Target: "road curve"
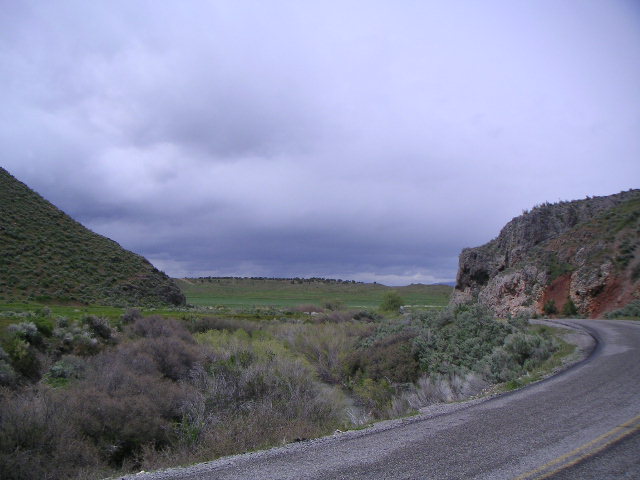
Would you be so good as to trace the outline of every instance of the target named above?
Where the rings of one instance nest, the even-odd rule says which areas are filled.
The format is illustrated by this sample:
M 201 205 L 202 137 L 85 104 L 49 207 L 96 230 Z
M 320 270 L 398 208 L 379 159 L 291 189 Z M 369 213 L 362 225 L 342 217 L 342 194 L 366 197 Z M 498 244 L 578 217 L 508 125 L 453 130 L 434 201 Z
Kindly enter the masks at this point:
M 138 480 L 287 479 L 514 479 L 568 478 L 572 468 L 598 460 L 598 465 L 607 465 L 606 459 L 621 467 L 606 478 L 640 478 L 640 466 L 635 458 L 636 450 L 627 446 L 636 444 L 640 427 L 640 322 L 581 320 L 562 321 L 587 330 L 598 340 L 597 347 L 588 359 L 561 374 L 518 391 L 487 400 L 454 406 L 453 411 L 435 416 L 423 415 L 409 419 L 382 423 L 363 431 L 351 432 L 265 451 L 225 458 L 191 467 L 130 476 Z M 606 457 L 612 452 L 623 457 Z M 621 460 L 629 455 L 635 456 L 629 461 Z

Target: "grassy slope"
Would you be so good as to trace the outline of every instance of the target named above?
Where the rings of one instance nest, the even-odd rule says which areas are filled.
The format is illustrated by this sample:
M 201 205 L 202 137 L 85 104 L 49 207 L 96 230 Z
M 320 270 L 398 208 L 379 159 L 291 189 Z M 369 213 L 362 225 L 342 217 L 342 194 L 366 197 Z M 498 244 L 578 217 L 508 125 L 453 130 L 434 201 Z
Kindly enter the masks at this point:
M 349 307 L 361 307 L 370 308 L 379 306 L 385 293 L 389 291 L 397 291 L 408 305 L 422 305 L 445 306 L 448 302 L 453 287 L 441 285 L 413 285 L 402 287 L 388 287 L 380 284 L 311 282 L 295 283 L 285 279 L 215 278 L 213 279 L 178 279 L 177 283 L 186 295 L 188 303 L 203 306 L 223 305 L 228 306 L 264 305 L 289 306 L 304 304 L 315 304 L 320 305 L 325 302 L 339 302 Z
M 637 254 L 638 247 L 640 243 L 640 197 L 636 197 L 625 202 L 602 213 L 591 220 L 580 224 L 563 234 L 542 244 L 535 252 L 537 253 L 544 249 L 569 252 L 578 250 L 586 245 L 598 243 L 601 248 L 593 249 L 595 254 L 586 260 L 591 263 L 599 264 L 608 259 L 619 269 L 624 269 L 630 265 Z
M 156 269 L 144 258 L 124 249 L 114 241 L 90 231 L 0 168 L 0 300 L 9 301 L 42 300 L 108 304 L 113 305 L 183 303 L 182 295 L 170 278 Z

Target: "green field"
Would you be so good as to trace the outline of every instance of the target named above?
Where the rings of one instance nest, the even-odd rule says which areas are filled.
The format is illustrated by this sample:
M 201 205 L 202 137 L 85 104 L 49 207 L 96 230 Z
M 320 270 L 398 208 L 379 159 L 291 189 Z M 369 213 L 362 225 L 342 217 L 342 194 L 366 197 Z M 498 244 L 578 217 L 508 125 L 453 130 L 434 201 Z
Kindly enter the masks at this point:
M 415 284 L 401 287 L 390 287 L 374 283 L 359 283 L 332 281 L 292 279 L 217 278 L 186 278 L 175 280 L 187 298 L 187 303 L 198 306 L 267 306 L 287 307 L 310 304 L 321 306 L 327 303 L 337 304 L 347 307 L 374 308 L 379 306 L 385 293 L 391 291 L 397 292 L 403 299 L 406 305 L 414 305 L 440 307 L 447 306 L 453 288 L 448 286 Z
M 8 325 L 25 320 L 30 320 L 29 315 L 50 316 L 53 318 L 64 317 L 70 320 L 77 321 L 88 315 L 93 315 L 105 318 L 112 322 L 117 322 L 127 310 L 127 308 L 97 305 L 66 305 L 46 304 L 34 302 L 12 302 L 10 303 L 0 303 L 0 334 Z M 173 308 L 139 308 L 144 315 L 160 315 L 166 317 L 176 317 L 180 318 L 183 312 Z

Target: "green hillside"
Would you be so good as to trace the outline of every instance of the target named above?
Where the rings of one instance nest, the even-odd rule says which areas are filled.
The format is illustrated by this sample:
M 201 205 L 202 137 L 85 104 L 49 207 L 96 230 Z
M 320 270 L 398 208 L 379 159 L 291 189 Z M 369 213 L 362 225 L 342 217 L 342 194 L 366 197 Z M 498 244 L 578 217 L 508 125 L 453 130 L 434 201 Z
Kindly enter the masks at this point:
M 119 306 L 134 305 L 185 304 L 185 298 L 179 289 L 169 277 L 155 268 L 143 257 L 126 250 L 114 241 L 90 231 L 13 177 L 5 170 L 0 167 L 0 301 L 8 302 L 28 300 L 79 303 L 94 303 Z
M 188 278 L 176 280 L 190 304 L 205 306 L 223 305 L 230 306 L 262 305 L 287 306 L 306 304 L 321 305 L 325 303 L 337 303 L 349 307 L 361 307 L 370 308 L 379 306 L 385 293 L 391 291 L 398 292 L 407 305 L 446 306 L 453 288 L 445 285 L 427 285 L 417 284 L 401 287 L 390 287 L 373 283 L 357 283 L 345 281 L 318 279 L 280 279 L 258 278 L 224 278 L 206 277 L 204 278 Z

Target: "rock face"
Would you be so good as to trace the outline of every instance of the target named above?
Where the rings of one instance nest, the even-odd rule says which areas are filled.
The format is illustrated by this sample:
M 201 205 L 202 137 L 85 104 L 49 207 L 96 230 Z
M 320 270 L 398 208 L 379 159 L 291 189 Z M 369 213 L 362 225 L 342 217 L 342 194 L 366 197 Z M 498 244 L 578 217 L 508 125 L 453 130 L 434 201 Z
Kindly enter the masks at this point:
M 464 249 L 460 255 L 456 286 L 452 299 L 454 303 L 478 301 L 492 308 L 497 315 L 503 316 L 524 313 L 542 313 L 545 304 L 552 299 L 560 310 L 570 298 L 583 315 L 597 316 L 606 311 L 622 306 L 640 295 L 639 283 L 640 271 L 639 246 L 640 230 L 640 190 L 631 190 L 614 195 L 554 204 L 543 204 L 510 221 L 495 239 L 480 247 Z

